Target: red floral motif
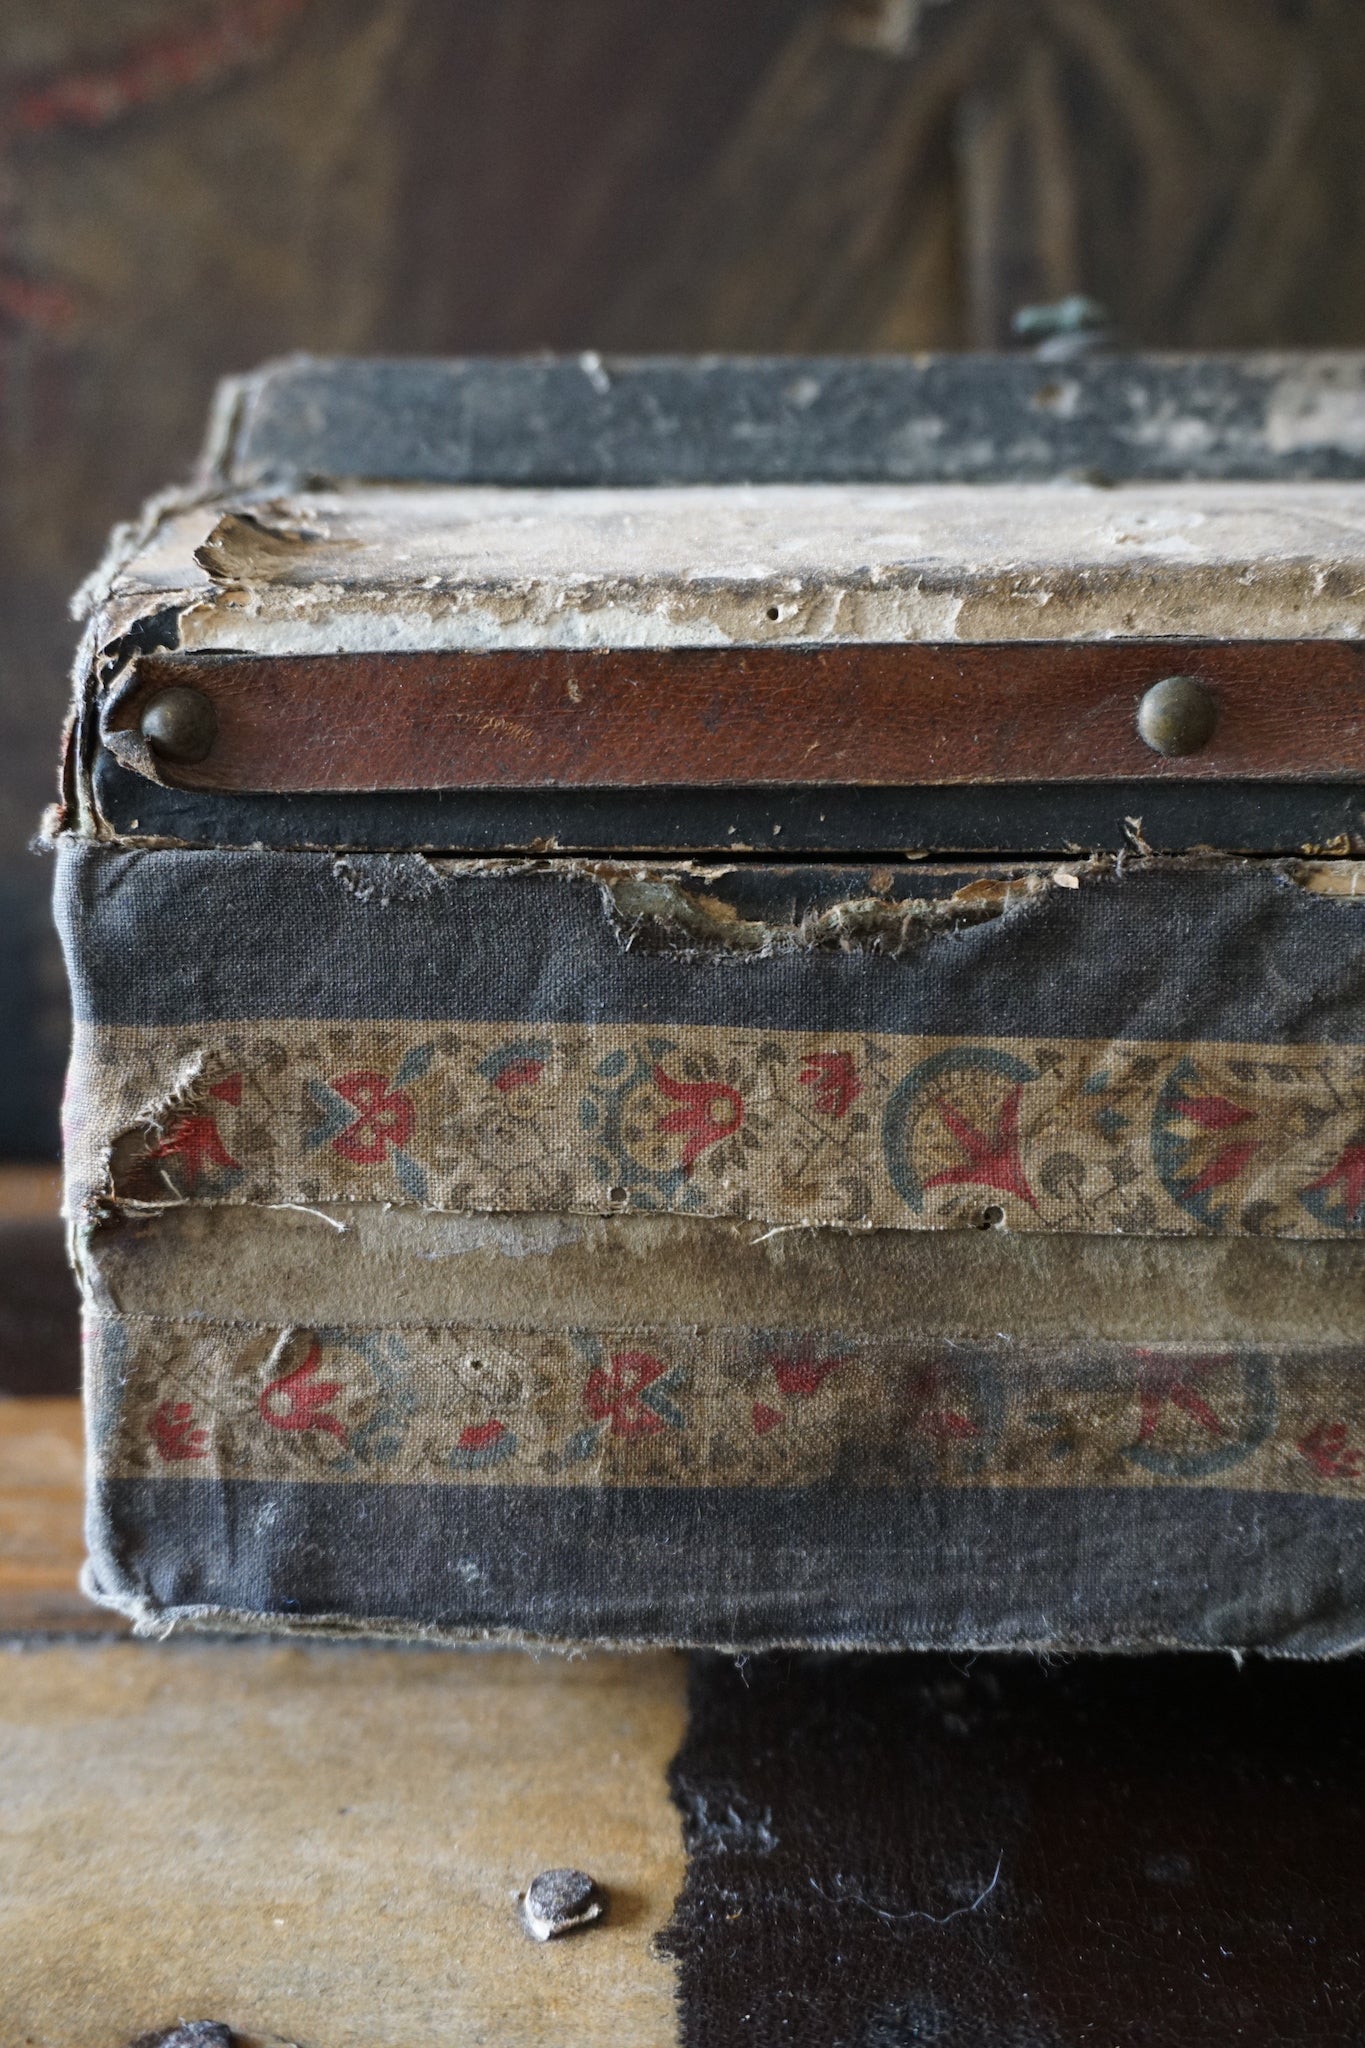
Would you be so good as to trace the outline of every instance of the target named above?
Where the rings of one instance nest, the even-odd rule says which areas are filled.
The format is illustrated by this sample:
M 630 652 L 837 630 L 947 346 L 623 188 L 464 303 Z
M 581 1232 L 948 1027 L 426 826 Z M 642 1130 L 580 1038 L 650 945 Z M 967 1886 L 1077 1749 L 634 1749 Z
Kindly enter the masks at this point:
M 939 1118 L 966 1154 L 962 1162 L 926 1177 L 924 1188 L 953 1184 L 979 1184 L 1015 1194 L 1036 1209 L 1037 1204 L 1022 1167 L 1018 1124 L 1022 1084 L 1016 1084 L 1004 1099 L 992 1130 L 980 1131 L 943 1095 L 935 1102 Z
M 961 1410 L 945 1407 L 930 1407 L 926 1405 L 918 1420 L 918 1427 L 922 1433 L 938 1441 L 966 1440 L 981 1437 L 984 1432 L 972 1418 Z M 938 1364 L 928 1364 L 914 1377 L 913 1390 L 915 1397 L 927 1404 L 942 1398 L 944 1373 Z
M 825 1052 L 808 1056 L 799 1075 L 800 1082 L 812 1089 L 816 1109 L 837 1118 L 843 1118 L 862 1091 L 862 1084 L 857 1075 L 852 1055 L 847 1052 Z
M 207 1112 L 184 1112 L 173 1119 L 160 1143 L 150 1148 L 147 1157 L 151 1159 L 176 1157 L 182 1162 L 187 1180 L 191 1187 L 196 1186 L 208 1167 L 236 1170 L 240 1165 L 224 1146 L 215 1115 Z M 221 1083 L 209 1091 L 227 1101 L 234 1099 L 221 1091 L 231 1083 Z M 232 1077 L 237 1083 L 240 1100 L 240 1076 Z
M 1305 1188 L 1304 1193 L 1324 1193 L 1339 1187 L 1341 1206 L 1348 1221 L 1354 1224 L 1365 1220 L 1365 1138 L 1348 1144 L 1331 1170 Z
M 168 1462 L 203 1459 L 208 1455 L 205 1429 L 194 1426 L 191 1403 L 168 1401 L 162 1403 L 153 1414 L 148 1425 L 148 1434 L 160 1456 Z
M 783 1412 L 761 1401 L 755 1401 L 752 1408 L 752 1420 L 755 1433 L 759 1435 L 766 1434 L 784 1420 Z
M 321 1345 L 314 1338 L 304 1360 L 297 1368 L 269 1383 L 262 1391 L 258 1405 L 262 1419 L 274 1429 L 295 1432 L 319 1429 L 345 1442 L 348 1433 L 339 1419 L 326 1411 L 342 1391 L 342 1383 L 314 1379 L 321 1364 Z
M 215 1083 L 211 1084 L 208 1091 L 211 1096 L 233 1107 L 240 1106 L 243 1088 L 243 1075 L 239 1072 L 227 1076 Z
M 1362 1475 L 1362 1451 L 1347 1447 L 1347 1426 L 1342 1420 L 1330 1423 L 1324 1420 L 1317 1423 L 1298 1443 L 1297 1448 L 1323 1478 L 1361 1479 Z
M 583 1399 L 588 1414 L 595 1420 L 609 1422 L 611 1435 L 630 1437 L 656 1433 L 665 1426 L 662 1418 L 641 1399 L 644 1390 L 665 1375 L 665 1366 L 657 1357 L 643 1352 L 631 1351 L 613 1355 L 607 1367 L 595 1367 L 585 1383 Z
M 1138 1442 L 1149 1442 L 1157 1432 L 1166 1404 L 1170 1404 L 1189 1416 L 1211 1435 L 1225 1435 L 1224 1423 L 1191 1382 L 1202 1377 L 1213 1366 L 1223 1362 L 1216 1359 L 1172 1358 L 1143 1352 L 1140 1356 L 1138 1383 L 1140 1411 Z
M 500 1069 L 493 1078 L 493 1086 L 503 1094 L 538 1083 L 544 1073 L 546 1061 L 540 1058 L 524 1058 L 511 1061 Z
M 1181 1199 L 1207 1192 L 1237 1178 L 1260 1148 L 1260 1139 L 1243 1138 L 1218 1147 L 1196 1178 L 1180 1186 Z M 1177 1114 L 1191 1123 L 1201 1132 L 1216 1133 L 1233 1130 L 1253 1119 L 1254 1111 L 1221 1095 L 1184 1096 L 1176 1104 Z
M 457 1444 L 461 1450 L 477 1452 L 490 1449 L 498 1443 L 506 1433 L 506 1425 L 495 1417 L 483 1423 L 467 1426 L 461 1431 Z
M 921 1418 L 920 1427 L 926 1435 L 941 1440 L 958 1440 L 976 1438 L 982 1434 L 980 1426 L 964 1413 L 954 1410 L 940 1410 L 924 1414 Z
M 666 1097 L 680 1106 L 658 1119 L 655 1129 L 664 1134 L 689 1133 L 682 1155 L 682 1169 L 685 1174 L 690 1172 L 697 1159 L 706 1149 L 736 1132 L 743 1122 L 744 1106 L 740 1091 L 726 1084 L 714 1082 L 683 1082 L 672 1079 L 660 1065 L 656 1065 L 653 1076 L 655 1083 Z
M 846 1363 L 845 1355 L 817 1359 L 805 1353 L 789 1356 L 775 1356 L 770 1360 L 779 1392 L 786 1396 L 801 1398 L 813 1396 L 833 1372 Z
M 357 1070 L 330 1081 L 331 1090 L 358 1111 L 355 1120 L 331 1142 L 334 1150 L 356 1164 L 382 1164 L 390 1147 L 401 1150 L 407 1147 L 415 1125 L 415 1111 L 408 1092 L 390 1085 L 388 1077 L 375 1070 Z

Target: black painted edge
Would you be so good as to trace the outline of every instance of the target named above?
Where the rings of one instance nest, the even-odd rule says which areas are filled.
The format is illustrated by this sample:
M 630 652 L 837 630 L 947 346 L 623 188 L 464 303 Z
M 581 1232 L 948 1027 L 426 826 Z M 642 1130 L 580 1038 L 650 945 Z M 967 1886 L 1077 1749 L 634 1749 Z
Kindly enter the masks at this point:
M 203 472 L 226 487 L 347 478 L 379 481 L 586 486 L 704 482 L 1015 481 L 1078 474 L 1100 481 L 1191 478 L 1342 479 L 1365 477 L 1365 353 L 1344 351 L 1230 355 L 1092 355 L 1056 364 L 1023 353 L 894 357 L 603 357 L 593 354 L 514 358 L 284 359 L 220 387 Z M 1343 419 L 1342 394 L 1359 400 L 1360 420 Z
M 1342 835 L 1365 838 L 1365 787 L 1292 783 L 1134 783 L 762 791 L 398 792 L 361 795 L 242 796 L 177 790 L 132 773 L 101 748 L 94 765 L 93 790 L 98 814 L 117 837 L 129 844 L 166 839 L 190 846 L 469 853 L 628 852 L 662 855 L 751 851 L 779 859 L 791 854 L 894 854 L 908 852 L 1003 856 L 1117 851 L 1140 843 L 1162 854 L 1202 849 L 1286 856 L 1324 848 Z

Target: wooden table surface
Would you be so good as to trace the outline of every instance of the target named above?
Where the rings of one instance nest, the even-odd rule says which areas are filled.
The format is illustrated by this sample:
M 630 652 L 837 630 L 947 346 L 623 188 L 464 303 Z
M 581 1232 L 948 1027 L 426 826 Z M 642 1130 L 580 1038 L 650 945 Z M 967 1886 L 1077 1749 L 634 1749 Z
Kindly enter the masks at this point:
M 665 1778 L 685 1726 L 685 1661 L 665 1654 L 534 1658 L 514 1652 L 227 1640 L 136 1641 L 79 1593 L 81 1482 L 80 1407 L 71 1399 L 0 1401 L 0 2040 L 6 2048 L 114 2048 L 183 2017 L 226 2020 L 241 2048 L 283 2040 L 305 2048 L 447 2048 L 453 2043 L 642 2048 L 675 2040 L 673 1967 L 651 1950 L 684 1878 L 680 1823 Z M 610 1909 L 603 1924 L 541 1948 L 521 1932 L 516 1895 L 539 1869 L 567 1864 L 587 1869 L 609 1889 Z
M 452 2044 L 643 2047 L 675 2040 L 673 1967 L 650 1951 L 684 1878 L 680 1828 L 664 1776 L 684 1727 L 683 1662 L 665 1655 L 534 1659 L 515 1653 L 230 1641 L 28 1641 L 0 1647 L 0 2038 L 8 2048 L 114 2048 L 180 2017 L 226 2021 L 245 2040 L 288 2041 L 302 2048 L 452 2048 Z M 540 1868 L 585 1867 L 610 1891 L 603 1923 L 542 1947 L 521 1931 L 516 1894 Z
M 1365 2039 L 1365 1923 L 1357 1851 L 1365 1820 L 1365 1662 L 1317 1666 L 1219 1658 L 805 1657 L 549 1656 L 254 1638 L 134 1640 L 80 1595 L 80 1420 L 71 1385 L 73 1329 L 52 1216 L 4 1218 L 0 1201 L 0 1385 L 30 1390 L 0 1403 L 0 2048 L 123 2048 L 187 2018 L 229 2024 L 234 2048 L 664 2048 L 836 2048 L 998 2048 L 1358 2048 Z M 604 1922 L 542 1949 L 521 1932 L 516 1894 L 540 1868 L 585 1867 L 611 1894 Z M 19 1274 L 5 1323 L 4 1273 Z
M 676 2039 L 673 1966 L 651 1949 L 684 1879 L 681 1829 L 664 1774 L 684 1732 L 685 1662 L 669 1655 L 564 1657 L 248 1639 L 138 1641 L 80 1592 L 83 1430 L 76 1396 L 26 1391 L 75 1385 L 75 1328 L 50 1171 L 0 1172 L 0 2048 L 114 2048 L 185 2018 L 225 2021 L 242 2048 L 287 2041 L 301 2048 L 452 2048 L 452 2044 L 650 2048 Z M 610 1892 L 602 1924 L 541 1947 L 521 1931 L 516 1894 L 538 1870 L 568 1863 L 589 1870 Z
M 665 1654 L 561 1656 L 220 1639 L 139 1642 L 82 1596 L 80 1404 L 68 1398 L 0 1401 L 0 2040 L 6 2048 L 114 2048 L 180 2017 L 226 2020 L 246 2044 L 281 2040 L 312 2048 L 442 2048 L 454 2043 L 644 2047 L 675 2040 L 672 1966 L 650 1950 L 684 1878 L 680 1826 L 664 1775 L 684 1732 L 685 1661 Z M 590 1870 L 611 1894 L 605 1923 L 541 1948 L 521 1932 L 516 1895 L 539 1869 L 567 1864 Z

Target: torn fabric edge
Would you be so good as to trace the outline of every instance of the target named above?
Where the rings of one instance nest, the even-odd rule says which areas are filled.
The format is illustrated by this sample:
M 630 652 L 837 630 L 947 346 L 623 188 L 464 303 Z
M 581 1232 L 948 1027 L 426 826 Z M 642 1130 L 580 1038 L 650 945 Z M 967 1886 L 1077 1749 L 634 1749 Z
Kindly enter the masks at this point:
M 694 893 L 667 876 L 384 857 L 109 852 L 65 845 L 59 874 L 79 1023 L 67 1127 L 74 1202 L 109 1191 L 129 1202 L 387 1200 L 448 1209 L 610 1213 L 625 1207 L 748 1216 L 768 1223 L 927 1228 L 1004 1223 L 1016 1228 L 1329 1234 L 1365 1225 L 1365 965 L 1355 896 L 1326 889 L 1331 862 L 1289 876 L 1253 863 L 1143 862 L 1055 872 L 1043 888 L 939 872 L 940 898 L 853 908 L 872 923 L 871 943 L 801 945 L 802 923 L 741 916 L 724 875 Z M 620 926 L 619 890 L 674 917 L 680 893 L 707 927 L 679 944 L 637 944 L 640 916 Z M 713 934 L 797 934 L 730 952 Z M 742 887 L 800 888 L 790 874 L 766 873 Z M 914 938 L 885 948 L 882 921 Z M 203 1085 L 180 1098 L 196 1065 Z

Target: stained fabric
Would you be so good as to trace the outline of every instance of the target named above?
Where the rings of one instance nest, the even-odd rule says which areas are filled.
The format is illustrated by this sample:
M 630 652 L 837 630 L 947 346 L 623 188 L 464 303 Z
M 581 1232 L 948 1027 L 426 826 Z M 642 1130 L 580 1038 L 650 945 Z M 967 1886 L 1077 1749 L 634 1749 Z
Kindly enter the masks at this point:
M 100 1451 L 111 1475 L 482 1485 L 488 1480 L 548 1488 L 782 1486 L 829 1483 L 984 1489 L 1197 1486 L 1359 1498 L 1365 1485 L 1365 1351 L 1362 1346 L 1054 1343 L 855 1335 L 846 1329 L 524 1328 L 474 1325 L 283 1328 L 195 1318 L 90 1314 L 87 1328 L 92 1375 L 121 1391 Z
M 1228 1645 L 1318 1655 L 1365 1639 L 1365 1254 L 1365 910 L 1279 864 L 1142 860 L 1045 871 L 942 869 L 884 877 L 757 866 L 734 878 L 583 866 L 65 846 L 59 900 L 79 1016 L 67 1110 L 69 1195 L 85 1283 L 94 1589 L 134 1615 L 541 1639 L 969 1647 Z

